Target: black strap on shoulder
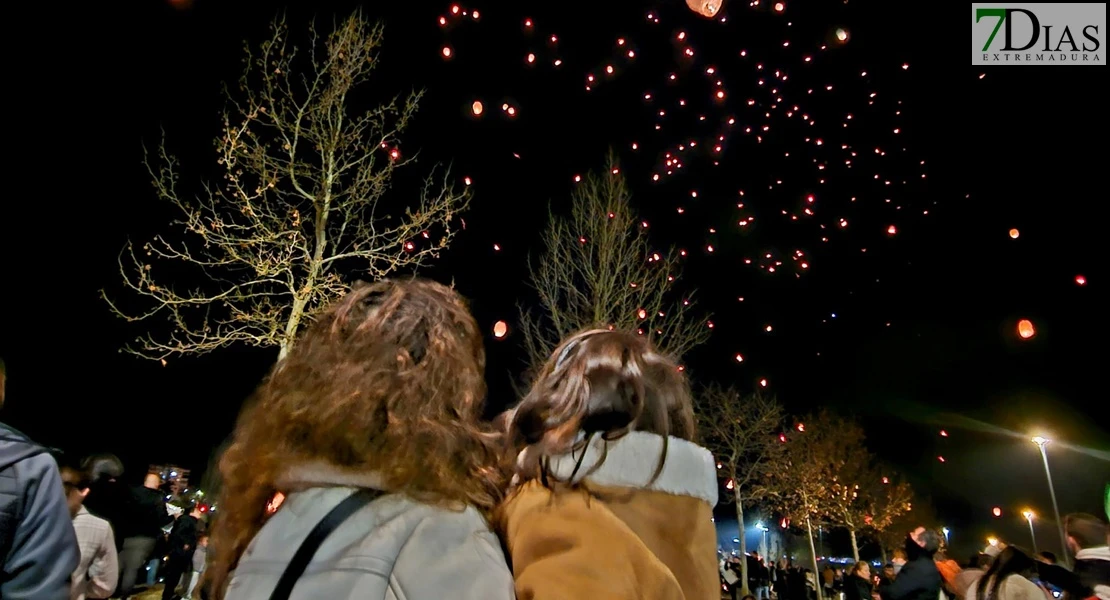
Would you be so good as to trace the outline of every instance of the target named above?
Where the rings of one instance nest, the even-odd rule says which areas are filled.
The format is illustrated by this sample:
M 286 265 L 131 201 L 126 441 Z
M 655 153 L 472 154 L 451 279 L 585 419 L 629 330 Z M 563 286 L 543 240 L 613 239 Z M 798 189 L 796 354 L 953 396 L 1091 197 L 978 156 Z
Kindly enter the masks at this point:
M 360 489 L 333 508 L 311 531 L 294 555 L 270 596 L 270 600 L 288 600 L 295 584 L 303 574 L 317 551 L 326 538 L 351 516 L 381 494 L 380 490 Z

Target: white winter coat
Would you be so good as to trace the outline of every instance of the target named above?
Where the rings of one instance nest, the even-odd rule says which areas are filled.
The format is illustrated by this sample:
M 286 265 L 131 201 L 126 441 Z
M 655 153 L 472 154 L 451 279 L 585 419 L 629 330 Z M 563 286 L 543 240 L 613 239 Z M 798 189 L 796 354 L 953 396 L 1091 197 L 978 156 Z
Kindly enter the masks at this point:
M 513 600 L 514 584 L 498 540 L 481 514 L 473 506 L 457 512 L 425 504 L 398 494 L 384 494 L 354 514 L 325 540 L 291 593 L 291 600 L 439 600 L 445 598 L 484 600 Z M 306 537 L 327 513 L 355 491 L 355 486 L 373 487 L 374 477 L 354 479 L 325 467 L 316 466 L 292 472 L 291 480 L 302 485 L 301 491 L 291 492 L 244 552 L 228 586 L 226 600 L 267 600 L 292 557 Z

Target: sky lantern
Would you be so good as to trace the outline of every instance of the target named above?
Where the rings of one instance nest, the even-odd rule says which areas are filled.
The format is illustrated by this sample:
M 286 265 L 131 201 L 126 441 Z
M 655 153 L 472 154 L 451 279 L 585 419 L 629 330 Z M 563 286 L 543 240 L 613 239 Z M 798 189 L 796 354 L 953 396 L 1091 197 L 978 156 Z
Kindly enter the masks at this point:
M 484 110 L 484 106 L 481 101 L 475 100 L 472 105 L 472 111 L 475 116 L 478 116 L 482 114 Z
M 1009 231 L 1009 235 L 1012 239 L 1016 239 L 1020 236 L 1020 231 L 1016 228 L 1011 228 Z
M 504 321 L 497 321 L 493 327 L 493 334 L 495 338 L 500 339 L 504 338 L 508 332 L 508 324 Z
M 1036 335 L 1036 331 L 1032 322 L 1027 319 L 1023 319 L 1018 322 L 1017 329 L 1019 336 L 1023 339 L 1029 339 Z
M 942 429 L 941 431 L 940 429 L 939 435 L 942 437 L 948 437 L 948 435 L 947 431 Z
M 1074 280 L 1077 285 L 1081 286 L 1085 285 L 1087 281 L 1086 280 L 1085 276 L 1080 274 L 1075 276 Z
M 773 7 L 775 12 L 779 12 L 780 13 L 784 11 L 785 9 L 785 4 L 782 2 L 776 2 Z
M 1002 513 L 1002 512 L 1001 508 L 996 506 L 992 510 L 992 514 L 996 517 L 1001 517 Z
M 694 12 L 704 17 L 711 18 L 715 17 L 721 7 L 723 0 L 687 0 L 688 7 Z
M 843 42 L 847 41 L 848 37 L 848 32 L 842 28 L 838 28 L 835 33 L 836 37 L 838 41 Z

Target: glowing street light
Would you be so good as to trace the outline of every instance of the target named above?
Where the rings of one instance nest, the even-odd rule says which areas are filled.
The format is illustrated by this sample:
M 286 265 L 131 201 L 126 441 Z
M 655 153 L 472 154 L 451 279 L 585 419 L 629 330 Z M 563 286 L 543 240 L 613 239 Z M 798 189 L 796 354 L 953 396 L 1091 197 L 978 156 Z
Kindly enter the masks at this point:
M 999 540 L 997 538 L 993 537 L 989 537 L 988 536 L 987 541 L 990 546 L 996 546 L 999 544 Z
M 1031 438 L 1031 442 L 1038 446 L 1042 459 L 1051 497 L 1061 543 L 1063 557 L 1067 568 L 1071 569 L 1070 560 L 1068 557 L 1068 547 L 1062 519 L 1061 520 L 1060 515 L 1047 459 L 1046 446 L 1051 440 L 1039 435 Z
M 1035 514 L 1031 509 L 1027 509 L 1022 512 L 1023 517 L 1028 521 L 1032 541 L 1032 545 L 1034 553 L 1038 553 L 1034 529 L 1033 525 L 1033 521 Z
M 947 527 L 942 527 L 942 533 L 943 533 L 945 537 L 945 541 L 946 545 L 948 544 L 949 540 L 950 529 Z

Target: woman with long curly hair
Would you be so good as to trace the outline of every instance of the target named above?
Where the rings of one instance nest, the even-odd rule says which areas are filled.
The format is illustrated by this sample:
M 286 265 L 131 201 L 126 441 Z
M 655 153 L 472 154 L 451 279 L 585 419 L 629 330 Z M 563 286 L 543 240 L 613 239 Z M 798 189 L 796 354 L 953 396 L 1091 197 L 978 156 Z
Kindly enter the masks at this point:
M 451 289 L 430 281 L 386 281 L 356 288 L 321 315 L 263 383 L 239 419 L 232 441 L 219 463 L 224 487 L 211 538 L 213 557 L 206 584 L 216 598 L 255 600 L 283 595 L 306 599 L 356 599 L 433 598 L 512 599 L 514 586 L 498 541 L 484 516 L 500 499 L 504 488 L 498 441 L 478 425 L 485 393 L 483 339 L 463 300 Z M 273 510 L 277 494 L 284 500 Z
M 691 397 L 687 382 L 675 362 L 656 351 L 646 339 L 633 333 L 598 329 L 575 334 L 562 343 L 546 363 L 526 398 L 507 416 L 506 433 L 514 463 L 513 490 L 497 513 L 496 523 L 511 558 L 518 597 L 531 599 L 602 598 L 613 600 L 719 600 L 720 590 L 712 509 L 717 500 L 716 468 L 712 453 L 697 445 Z

